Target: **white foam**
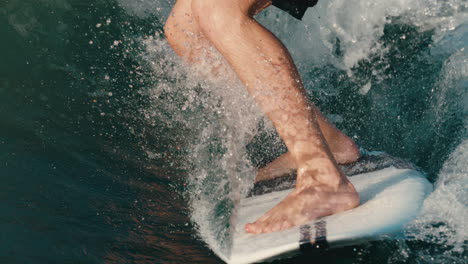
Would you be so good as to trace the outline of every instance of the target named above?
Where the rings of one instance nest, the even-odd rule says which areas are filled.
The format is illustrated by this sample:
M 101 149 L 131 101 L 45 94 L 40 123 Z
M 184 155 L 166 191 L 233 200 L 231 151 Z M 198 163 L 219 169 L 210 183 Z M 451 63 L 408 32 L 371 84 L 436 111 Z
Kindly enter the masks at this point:
M 279 36 L 290 50 L 298 63 L 322 65 L 331 63 L 349 72 L 359 61 L 367 59 L 370 55 L 383 53 L 387 51 L 380 46 L 379 39 L 383 36 L 385 25 L 393 21 L 413 25 L 422 31 L 435 30 L 434 37 L 436 41 L 440 39 L 448 32 L 454 30 L 467 21 L 468 11 L 466 1 L 460 0 L 366 0 L 320 0 L 316 7 L 309 9 L 302 22 L 294 20 L 284 13 L 277 10 L 270 10 L 268 16 L 260 17 L 260 21 Z M 337 39 L 339 39 L 343 55 L 339 57 L 335 56 Z
M 468 237 L 468 184 L 468 140 L 464 140 L 456 149 L 445 163 L 439 174 L 438 180 L 435 184 L 435 190 L 427 199 L 424 204 L 420 217 L 409 226 L 407 230 L 407 234 L 411 239 L 438 244 L 449 249 L 453 247 L 449 252 L 458 253 L 463 253 L 466 241 Z M 438 259 L 434 259 L 434 263 L 442 263 L 450 259 L 450 254 L 441 254 L 433 257 Z

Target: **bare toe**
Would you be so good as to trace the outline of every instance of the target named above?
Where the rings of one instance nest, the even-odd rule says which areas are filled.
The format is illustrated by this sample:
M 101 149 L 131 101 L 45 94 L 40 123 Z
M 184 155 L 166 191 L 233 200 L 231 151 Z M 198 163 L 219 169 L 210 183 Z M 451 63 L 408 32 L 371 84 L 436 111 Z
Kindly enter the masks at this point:
M 258 232 L 258 226 L 254 223 L 249 223 L 245 225 L 245 231 L 249 233 L 257 234 Z

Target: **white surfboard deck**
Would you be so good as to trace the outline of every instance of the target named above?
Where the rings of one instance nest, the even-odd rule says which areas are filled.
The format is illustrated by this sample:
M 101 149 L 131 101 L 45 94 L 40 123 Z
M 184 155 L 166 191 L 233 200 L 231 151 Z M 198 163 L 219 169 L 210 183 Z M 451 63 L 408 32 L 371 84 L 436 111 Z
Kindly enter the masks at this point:
M 349 178 L 359 193 L 361 205 L 357 208 L 320 219 L 301 226 L 278 232 L 256 235 L 248 234 L 243 230 L 246 223 L 253 222 L 278 203 L 293 189 L 289 188 L 285 190 L 253 195 L 243 199 L 237 207 L 237 212 L 234 220 L 234 229 L 232 235 L 232 245 L 228 262 L 233 264 L 250 263 L 273 259 L 279 256 L 301 250 L 313 250 L 319 248 L 338 247 L 358 244 L 366 241 L 387 238 L 392 234 L 402 230 L 405 224 L 415 218 L 418 214 L 425 198 L 432 190 L 432 185 L 427 181 L 426 177 L 413 166 L 406 164 L 401 160 L 393 158 L 387 154 L 379 153 L 370 156 L 372 161 L 366 161 L 351 169 L 358 174 Z M 279 185 L 272 188 L 277 191 Z M 365 171 L 375 170 L 369 173 Z M 371 157 L 381 157 L 376 159 Z

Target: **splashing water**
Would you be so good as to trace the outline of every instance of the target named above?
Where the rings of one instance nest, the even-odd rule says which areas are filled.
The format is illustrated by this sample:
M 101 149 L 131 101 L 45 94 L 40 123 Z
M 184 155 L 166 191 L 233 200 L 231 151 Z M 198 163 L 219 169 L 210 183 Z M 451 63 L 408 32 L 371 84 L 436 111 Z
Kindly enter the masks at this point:
M 96 0 L 92 1 L 52 0 L 9 0 L 0 2 L 0 32 L 4 40 L 0 44 L 0 172 L 2 178 L 0 230 L 3 234 L 0 249 L 0 259 L 6 263 L 52 262 L 115 263 L 183 263 L 188 262 L 215 263 L 220 261 L 205 249 L 205 244 L 219 255 L 229 256 L 231 219 L 237 200 L 246 193 L 258 168 L 286 150 L 280 138 L 231 71 L 217 77 L 206 71 L 210 63 L 223 63 L 222 59 L 193 66 L 185 65 L 173 52 L 162 35 L 163 22 L 168 16 L 174 0 Z M 404 230 L 406 238 L 368 243 L 349 260 L 345 251 L 331 251 L 338 263 L 466 263 L 467 228 L 468 80 L 468 8 L 466 0 L 320 0 L 317 6 L 308 10 L 303 20 L 299 22 L 273 6 L 257 16 L 259 20 L 283 40 L 295 59 L 311 99 L 343 131 L 354 138 L 363 149 L 382 151 L 412 161 L 424 170 L 436 187 L 425 203 L 421 215 Z
M 467 195 L 468 173 L 466 164 L 468 149 L 466 138 L 467 120 L 468 57 L 466 47 L 468 40 L 468 7 L 465 1 L 417 1 L 395 0 L 385 1 L 332 0 L 320 1 L 316 8 L 309 10 L 302 22 L 295 21 L 280 11 L 271 9 L 257 18 L 285 41 L 297 63 L 311 97 L 338 126 L 357 140 L 360 145 L 372 150 L 381 150 L 412 160 L 428 172 L 430 179 L 435 182 L 435 191 L 426 201 L 421 216 L 405 230 L 408 240 L 444 246 L 441 254 L 429 257 L 432 245 L 420 251 L 414 248 L 423 263 L 466 260 L 463 254 L 466 244 Z M 181 166 L 186 172 L 192 219 L 196 224 L 200 235 L 218 255 L 229 255 L 230 216 L 237 200 L 246 193 L 255 174 L 255 166 L 285 150 L 269 123 L 262 115 L 237 79 L 233 77 L 205 79 L 202 64 L 194 70 L 177 59 L 161 36 L 142 40 L 147 48 L 140 58 L 151 65 L 154 84 L 146 88 L 146 95 L 151 101 L 150 107 L 140 110 L 148 123 L 161 122 L 180 129 L 176 136 L 183 149 Z M 147 16 L 150 8 L 160 17 L 166 17 L 171 6 L 165 1 L 143 1 L 133 2 L 120 0 L 121 5 L 134 15 Z M 143 145 L 146 153 L 153 154 L 151 146 Z M 399 254 L 404 255 L 405 247 L 401 246 Z
M 462 257 L 467 245 L 467 232 L 468 228 L 466 220 L 468 216 L 468 211 L 466 210 L 468 206 L 467 194 L 468 186 L 468 168 L 465 163 L 468 157 L 468 141 L 464 140 L 450 156 L 439 173 L 439 177 L 435 185 L 435 190 L 426 200 L 421 214 L 406 230 L 409 240 L 421 241 L 436 244 L 452 254 L 435 255 L 426 249 L 421 251 L 419 255 L 426 258 L 434 263 L 447 263 L 450 261 L 457 262 L 457 258 Z
M 247 193 L 247 185 L 252 181 L 254 170 L 246 155 L 246 143 L 252 139 L 257 129 L 256 125 L 262 117 L 252 100 L 236 78 L 230 73 L 231 78 L 222 77 L 203 79 L 199 76 L 207 76 L 203 69 L 208 68 L 202 65 L 198 70 L 185 65 L 170 52 L 167 43 L 159 38 L 151 38 L 144 41 L 147 48 L 144 58 L 152 67 L 157 84 L 147 90 L 151 106 L 143 111 L 148 123 L 156 120 L 177 126 L 181 131 L 177 136 L 182 138 L 185 153 L 183 166 L 188 175 L 187 181 L 192 211 L 192 218 L 197 225 L 200 233 L 206 242 L 220 255 L 226 254 L 230 242 L 229 235 L 230 217 L 234 202 Z

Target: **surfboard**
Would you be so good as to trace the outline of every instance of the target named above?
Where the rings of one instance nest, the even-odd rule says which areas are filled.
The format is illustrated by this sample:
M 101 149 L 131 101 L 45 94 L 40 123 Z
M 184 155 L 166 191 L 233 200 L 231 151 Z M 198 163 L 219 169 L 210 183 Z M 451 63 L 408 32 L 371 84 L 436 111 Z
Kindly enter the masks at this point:
M 295 177 L 291 175 L 257 183 L 248 196 L 241 200 L 236 209 L 233 220 L 232 245 L 227 262 L 233 264 L 252 263 L 270 260 L 296 252 L 305 251 L 322 250 L 329 248 L 357 245 L 366 241 L 391 238 L 393 234 L 400 233 L 406 224 L 417 216 L 425 198 L 432 190 L 432 186 L 421 171 L 409 162 L 380 152 L 373 152 L 362 156 L 360 160 L 342 168 L 359 193 L 360 197 L 360 206 L 354 209 L 319 219 L 306 224 L 282 231 L 264 234 L 254 235 L 245 232 L 244 227 L 246 223 L 253 222 L 278 203 L 294 189 Z

